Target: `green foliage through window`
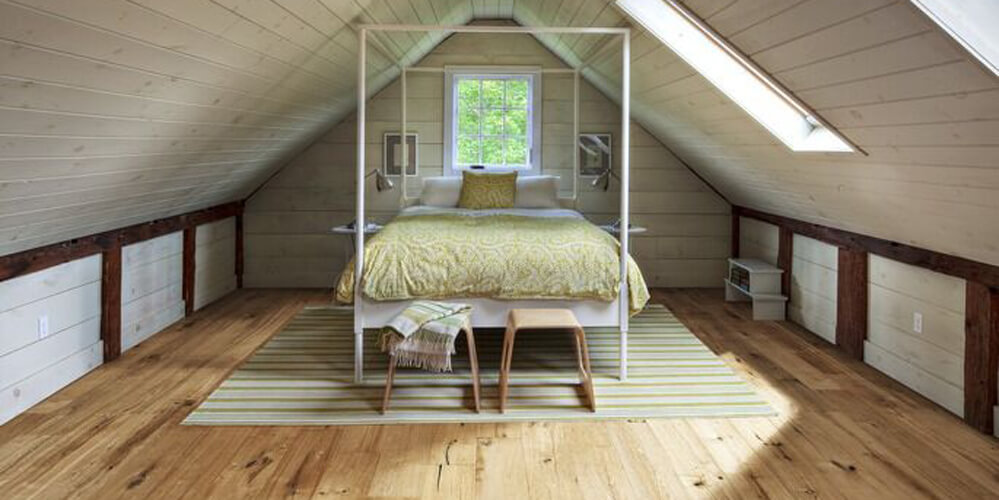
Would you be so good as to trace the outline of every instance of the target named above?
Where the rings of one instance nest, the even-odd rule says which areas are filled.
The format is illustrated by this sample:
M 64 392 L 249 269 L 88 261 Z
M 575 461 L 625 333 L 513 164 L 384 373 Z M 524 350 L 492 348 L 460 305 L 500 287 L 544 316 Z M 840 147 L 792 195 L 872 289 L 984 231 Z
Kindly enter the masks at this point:
M 531 101 L 530 76 L 457 76 L 455 88 L 457 109 L 454 114 L 457 121 L 454 150 L 456 163 L 460 165 L 475 165 L 525 167 L 529 165 Z

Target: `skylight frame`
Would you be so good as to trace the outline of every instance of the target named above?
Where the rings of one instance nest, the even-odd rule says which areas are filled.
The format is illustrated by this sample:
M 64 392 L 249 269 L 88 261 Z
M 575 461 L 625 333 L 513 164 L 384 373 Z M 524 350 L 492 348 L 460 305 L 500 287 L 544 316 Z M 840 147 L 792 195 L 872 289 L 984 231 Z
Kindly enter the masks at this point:
M 988 7 L 981 4 L 983 0 L 964 2 L 960 4 L 963 16 L 947 9 L 952 6 L 935 0 L 910 0 L 916 7 L 970 53 L 986 68 L 992 72 L 995 76 L 999 76 L 999 41 L 982 40 L 981 25 L 966 22 L 967 19 L 988 23 L 994 18 L 999 18 L 999 8 L 992 12 L 981 11 Z
M 771 78 L 687 9 L 673 0 L 616 0 L 615 5 L 686 62 L 757 121 L 793 152 L 856 153 L 857 148 Z

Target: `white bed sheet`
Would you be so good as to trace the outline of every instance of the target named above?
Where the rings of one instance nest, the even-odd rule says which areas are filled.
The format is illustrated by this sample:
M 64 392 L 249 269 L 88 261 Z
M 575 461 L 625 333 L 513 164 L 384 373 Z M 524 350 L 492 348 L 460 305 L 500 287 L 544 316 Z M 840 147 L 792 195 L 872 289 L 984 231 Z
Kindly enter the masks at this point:
M 476 217 L 498 215 L 514 215 L 532 217 L 549 217 L 584 218 L 582 214 L 572 209 L 552 208 L 514 208 L 492 209 L 483 209 L 477 210 L 452 207 L 438 207 L 432 206 L 418 205 L 405 208 L 401 211 L 400 215 L 437 215 L 441 214 L 471 216 Z

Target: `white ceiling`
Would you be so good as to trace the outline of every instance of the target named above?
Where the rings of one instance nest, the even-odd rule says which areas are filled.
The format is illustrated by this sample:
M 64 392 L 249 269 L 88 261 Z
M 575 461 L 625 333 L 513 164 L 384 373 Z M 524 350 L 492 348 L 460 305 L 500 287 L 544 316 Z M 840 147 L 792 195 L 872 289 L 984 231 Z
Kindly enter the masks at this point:
M 517 1 L 175 0 L 0 0 L 0 249 L 1 254 L 245 197 L 299 150 L 354 108 L 356 25 L 363 23 L 463 24 L 477 18 L 510 18 L 523 25 L 628 26 L 628 21 L 608 0 Z M 759 125 L 657 41 L 637 28 L 633 36 L 633 113 L 636 118 L 734 203 L 999 264 L 999 225 L 992 222 L 999 209 L 999 93 L 997 80 L 905 0 L 688 0 L 693 11 L 867 153 L 863 155 L 791 154 Z M 591 63 L 584 75 L 612 98 L 619 95 L 619 49 L 600 50 L 606 37 L 540 36 L 542 43 L 570 64 Z M 401 34 L 383 35 L 371 51 L 372 92 L 398 75 L 390 60 L 415 61 L 441 41 L 439 36 Z

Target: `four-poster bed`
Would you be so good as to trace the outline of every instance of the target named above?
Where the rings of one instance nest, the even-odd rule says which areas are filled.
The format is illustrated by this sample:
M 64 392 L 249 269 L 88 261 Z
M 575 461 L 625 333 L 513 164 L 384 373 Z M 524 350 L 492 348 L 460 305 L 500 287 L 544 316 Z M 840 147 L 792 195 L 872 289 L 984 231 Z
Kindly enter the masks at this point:
M 391 25 L 363 25 L 358 31 L 357 130 L 356 221 L 365 221 L 365 152 L 367 87 L 366 82 L 366 53 L 369 31 L 421 32 L 438 31 L 451 33 L 569 34 L 612 35 L 622 40 L 622 62 L 621 125 L 620 222 L 623 228 L 629 226 L 630 66 L 630 29 L 615 27 L 553 27 L 487 26 Z M 618 262 L 619 285 L 616 298 L 609 300 L 577 299 L 567 300 L 508 300 L 478 297 L 456 298 L 473 306 L 472 326 L 496 327 L 504 325 L 507 310 L 514 308 L 567 308 L 573 311 L 583 326 L 617 327 L 620 331 L 620 379 L 625 380 L 628 375 L 627 343 L 631 298 L 629 294 L 629 243 L 626 234 L 620 238 Z M 362 285 L 365 269 L 365 235 L 361 224 L 357 224 L 352 288 L 354 313 L 355 382 L 363 382 L 363 329 L 381 327 L 408 305 L 408 300 L 378 301 L 365 296 Z M 579 138 L 579 90 L 580 68 L 566 69 L 544 69 L 540 71 L 573 74 L 573 137 Z M 407 132 L 406 76 L 409 71 L 444 71 L 444 68 L 408 68 L 400 64 L 401 101 L 400 133 Z M 573 166 L 572 201 L 573 207 L 578 197 L 579 168 L 578 147 L 573 145 Z M 400 177 L 400 207 L 404 209 L 410 204 L 405 169 Z M 408 165 L 408 148 L 402 147 L 402 165 Z

